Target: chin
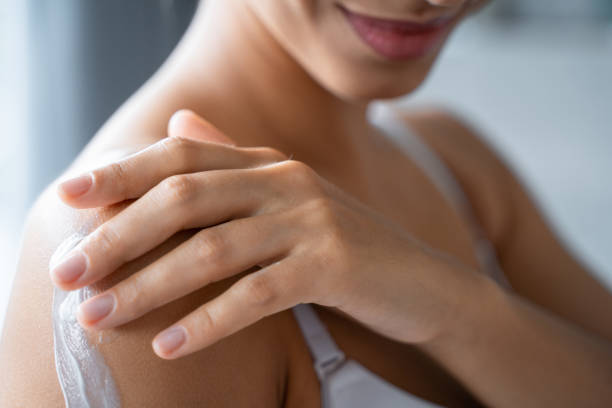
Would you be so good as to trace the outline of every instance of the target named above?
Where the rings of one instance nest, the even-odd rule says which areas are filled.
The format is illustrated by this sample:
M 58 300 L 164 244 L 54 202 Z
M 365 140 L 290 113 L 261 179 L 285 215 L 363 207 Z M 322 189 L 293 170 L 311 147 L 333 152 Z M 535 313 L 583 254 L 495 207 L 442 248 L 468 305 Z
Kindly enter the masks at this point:
M 374 100 L 398 98 L 409 94 L 417 89 L 421 85 L 423 81 L 415 81 L 412 77 L 408 83 L 399 84 L 395 82 L 384 81 L 380 82 L 371 81 L 363 82 L 357 82 L 335 83 L 333 88 L 328 89 L 341 99 L 349 102 L 362 103 L 366 103 Z
M 446 42 L 446 37 L 427 53 L 418 57 L 395 60 L 378 55 L 361 44 L 351 47 L 344 44 L 327 44 L 308 57 L 300 56 L 302 67 L 323 87 L 340 98 L 347 101 L 364 102 L 381 99 L 394 99 L 412 93 L 425 81 Z
M 437 54 L 405 64 L 362 64 L 345 60 L 332 64 L 326 69 L 322 69 L 315 73 L 311 73 L 322 86 L 342 100 L 358 103 L 362 103 L 382 99 L 392 99 L 404 96 L 416 90 L 426 79 L 436 58 Z

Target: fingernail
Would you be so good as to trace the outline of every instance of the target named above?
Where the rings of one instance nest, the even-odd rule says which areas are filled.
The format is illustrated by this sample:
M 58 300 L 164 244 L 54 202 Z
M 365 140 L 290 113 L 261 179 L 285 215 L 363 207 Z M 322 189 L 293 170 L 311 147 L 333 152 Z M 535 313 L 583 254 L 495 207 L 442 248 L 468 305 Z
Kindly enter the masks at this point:
M 90 299 L 79 305 L 79 313 L 83 320 L 89 323 L 94 323 L 104 318 L 111 313 L 115 304 L 114 296 L 109 293 L 101 296 Z
M 81 251 L 77 251 L 66 258 L 59 264 L 53 267 L 51 273 L 58 282 L 63 283 L 70 283 L 75 281 L 82 275 L 83 275 L 87 268 L 87 261 L 84 255 Z
M 59 187 L 65 194 L 74 197 L 80 196 L 87 192 L 90 188 L 92 184 L 92 177 L 90 173 L 74 178 L 68 180 L 60 184 Z
M 153 343 L 153 347 L 158 354 L 170 354 L 181 346 L 186 340 L 186 336 L 185 329 L 181 326 L 176 326 L 165 330 L 156 336 Z

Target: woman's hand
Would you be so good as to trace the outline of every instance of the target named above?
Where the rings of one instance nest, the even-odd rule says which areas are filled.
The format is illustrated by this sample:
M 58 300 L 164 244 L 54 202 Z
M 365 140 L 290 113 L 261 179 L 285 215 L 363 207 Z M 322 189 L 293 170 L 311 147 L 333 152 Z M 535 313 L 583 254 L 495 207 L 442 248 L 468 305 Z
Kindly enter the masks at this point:
M 199 232 L 155 262 L 107 290 L 81 303 L 78 312 L 79 323 L 87 328 L 111 328 L 135 319 L 152 310 L 211 283 L 237 274 L 255 266 L 262 268 L 241 278 L 224 293 L 200 307 L 155 337 L 153 347 L 161 358 L 174 358 L 194 352 L 267 316 L 301 303 L 315 303 L 336 308 L 384 335 L 404 342 L 422 342 L 430 340 L 449 328 L 463 303 L 461 286 L 468 277 L 477 275 L 422 245 L 404 230 L 325 180 L 304 163 L 289 159 L 279 151 L 264 147 L 237 147 L 224 135 L 192 114 L 183 112 L 171 119 L 169 137 L 136 154 L 60 185 L 60 194 L 66 203 L 77 208 L 104 206 L 130 199 L 136 200 L 85 238 L 50 271 L 53 282 L 62 289 L 73 290 L 99 281 L 127 262 L 144 254 L 181 230 L 197 228 Z

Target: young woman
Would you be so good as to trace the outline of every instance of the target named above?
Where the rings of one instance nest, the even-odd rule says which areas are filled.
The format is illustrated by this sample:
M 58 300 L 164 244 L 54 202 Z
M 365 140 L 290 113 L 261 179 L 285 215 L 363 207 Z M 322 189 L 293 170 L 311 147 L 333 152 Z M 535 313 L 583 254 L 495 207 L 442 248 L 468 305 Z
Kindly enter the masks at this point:
M 42 194 L 30 214 L 0 349 L 0 407 L 64 405 L 55 366 L 51 310 L 54 287 L 69 290 L 91 287 L 98 294 L 79 305 L 77 318 L 112 374 L 122 406 L 308 407 L 325 406 L 430 406 L 427 402 L 449 406 L 602 406 L 612 403 L 612 297 L 559 242 L 526 192 L 504 163 L 472 130 L 450 114 L 433 109 L 410 112 L 385 109 L 377 121 L 366 114 L 369 101 L 407 95 L 423 81 L 453 27 L 483 4 L 461 0 L 305 0 L 301 1 L 207 0 L 199 9 L 184 39 L 158 73 L 109 120 L 61 179 Z M 58 247 L 76 234 L 84 237 L 73 250 L 50 258 Z

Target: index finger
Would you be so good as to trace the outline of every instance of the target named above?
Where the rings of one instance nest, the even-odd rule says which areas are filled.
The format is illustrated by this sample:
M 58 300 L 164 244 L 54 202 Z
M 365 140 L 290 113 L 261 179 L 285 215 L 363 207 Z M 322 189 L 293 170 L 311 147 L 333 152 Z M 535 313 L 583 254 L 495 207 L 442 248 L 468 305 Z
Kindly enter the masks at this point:
M 211 170 L 248 168 L 285 160 L 286 156 L 281 152 L 265 147 L 235 147 L 231 145 L 200 141 L 181 137 L 170 137 L 160 141 L 137 153 L 73 179 L 66 181 L 58 186 L 58 193 L 65 203 L 76 208 L 89 208 L 109 205 L 130 199 L 138 198 L 165 179 L 173 175 L 192 173 Z

